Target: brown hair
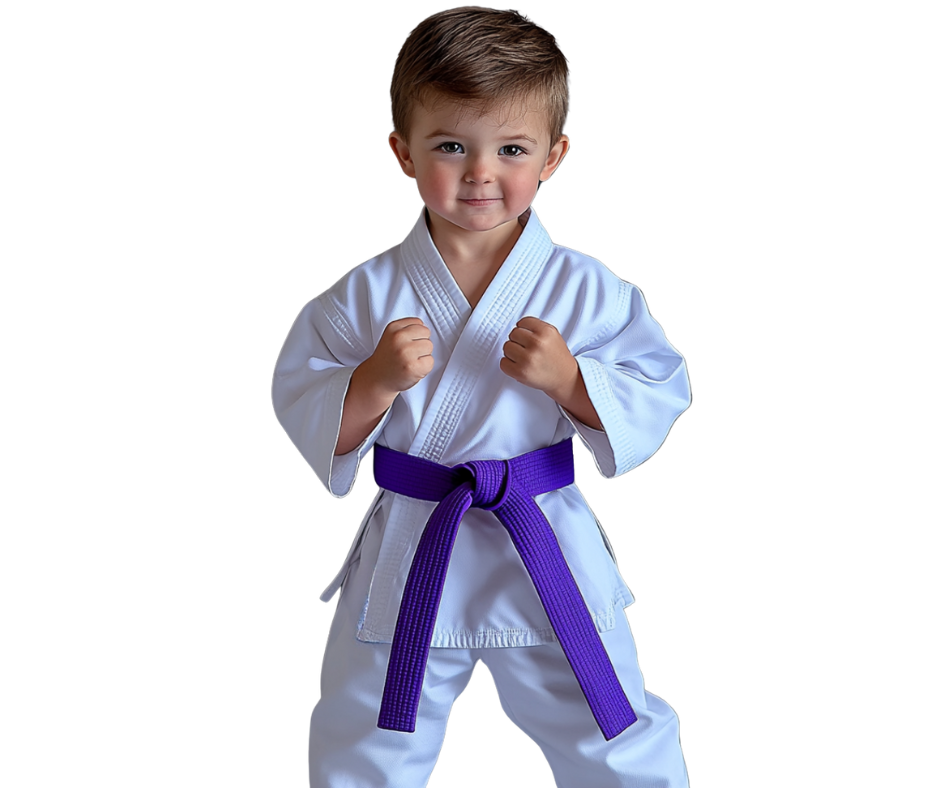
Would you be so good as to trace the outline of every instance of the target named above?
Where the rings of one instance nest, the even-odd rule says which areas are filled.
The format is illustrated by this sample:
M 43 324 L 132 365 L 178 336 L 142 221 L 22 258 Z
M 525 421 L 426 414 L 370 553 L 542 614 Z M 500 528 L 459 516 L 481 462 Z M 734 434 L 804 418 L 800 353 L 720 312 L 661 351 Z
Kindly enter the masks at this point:
M 507 100 L 526 100 L 532 108 L 547 109 L 552 146 L 561 136 L 568 109 L 567 63 L 553 36 L 517 12 L 474 7 L 462 7 L 441 12 L 427 18 L 412 31 L 399 52 L 391 84 L 392 113 L 395 130 L 407 139 L 413 110 L 416 104 L 433 105 L 436 99 L 451 100 L 468 106 L 482 113 Z

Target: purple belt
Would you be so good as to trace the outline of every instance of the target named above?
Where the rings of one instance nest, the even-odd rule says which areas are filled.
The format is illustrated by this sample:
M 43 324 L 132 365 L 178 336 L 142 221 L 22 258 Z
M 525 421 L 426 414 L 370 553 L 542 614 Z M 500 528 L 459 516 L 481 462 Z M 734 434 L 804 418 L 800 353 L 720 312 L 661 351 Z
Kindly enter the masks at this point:
M 413 498 L 439 502 L 428 521 L 418 545 L 404 589 L 392 644 L 378 726 L 385 729 L 413 732 L 433 632 L 446 573 L 460 521 L 470 507 L 492 511 L 508 532 L 531 578 L 556 635 L 602 733 L 609 741 L 638 719 L 624 693 L 552 529 L 533 497 L 571 484 L 575 481 L 571 439 L 507 460 L 473 461 L 449 467 L 377 445 L 374 449 L 374 476 L 379 487 Z

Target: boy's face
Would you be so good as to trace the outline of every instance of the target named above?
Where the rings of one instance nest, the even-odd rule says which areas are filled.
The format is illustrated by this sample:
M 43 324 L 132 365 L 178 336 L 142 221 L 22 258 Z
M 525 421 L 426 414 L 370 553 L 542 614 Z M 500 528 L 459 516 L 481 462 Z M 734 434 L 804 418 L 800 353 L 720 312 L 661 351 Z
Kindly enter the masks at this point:
M 546 112 L 529 110 L 523 103 L 508 103 L 484 115 L 450 102 L 438 102 L 430 109 L 419 104 L 414 109 L 408 142 L 397 131 L 390 134 L 390 143 L 404 172 L 417 180 L 419 192 L 429 211 L 433 230 L 499 233 L 514 229 L 512 224 L 532 203 L 540 181 L 547 180 L 559 165 L 568 149 L 568 138 L 563 136 L 551 146 Z

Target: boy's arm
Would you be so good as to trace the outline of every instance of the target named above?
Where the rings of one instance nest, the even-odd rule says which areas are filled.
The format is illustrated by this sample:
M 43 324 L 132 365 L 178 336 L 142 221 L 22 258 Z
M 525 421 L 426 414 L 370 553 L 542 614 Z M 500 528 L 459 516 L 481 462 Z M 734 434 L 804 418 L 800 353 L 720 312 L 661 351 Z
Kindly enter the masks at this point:
M 340 429 L 334 453 L 337 456 L 345 455 L 362 444 L 377 426 L 397 395 L 387 398 L 376 392 L 370 385 L 363 370 L 367 362 L 363 362 L 353 373 L 344 400 Z
M 647 459 L 660 447 L 676 418 L 689 406 L 691 398 L 684 358 L 668 343 L 659 325 L 650 315 L 640 290 L 618 279 L 588 296 L 588 303 L 579 304 L 586 314 L 614 315 L 599 338 L 570 351 L 560 333 L 543 321 L 528 316 L 519 322 L 504 347 L 505 358 L 501 362 L 502 371 L 527 385 L 543 390 L 558 403 L 592 453 L 602 475 L 610 477 L 624 473 Z M 578 367 L 577 381 L 572 385 L 571 363 Z
M 432 344 L 429 330 L 418 317 L 400 319 L 388 324 L 373 354 L 353 371 L 344 401 L 342 416 L 335 454 L 344 455 L 356 448 L 372 433 L 400 392 L 410 388 L 427 375 L 433 367 Z
M 603 426 L 595 408 L 590 399 L 578 363 L 570 352 L 564 339 L 554 326 L 534 317 L 524 317 L 514 328 L 504 346 L 504 356 L 499 365 L 503 372 L 524 385 L 541 390 L 582 423 L 596 430 L 602 430 Z
M 371 331 L 363 335 L 363 326 L 368 326 L 368 290 L 356 279 L 348 275 L 326 293 L 308 303 L 294 322 L 278 357 L 272 383 L 272 399 L 277 418 L 298 450 L 331 494 L 342 497 L 350 491 L 361 459 L 378 437 L 396 395 L 422 378 L 432 367 L 430 332 L 417 317 L 390 322 L 377 344 L 372 344 Z

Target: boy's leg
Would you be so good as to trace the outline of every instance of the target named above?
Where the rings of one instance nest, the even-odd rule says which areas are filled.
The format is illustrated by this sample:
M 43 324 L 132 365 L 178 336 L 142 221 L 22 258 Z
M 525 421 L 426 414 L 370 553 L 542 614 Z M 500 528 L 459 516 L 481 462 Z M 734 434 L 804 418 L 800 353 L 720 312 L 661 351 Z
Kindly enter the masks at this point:
M 540 746 L 547 758 L 559 788 L 687 788 L 688 779 L 679 741 L 677 717 L 671 708 L 658 697 L 645 692 L 630 628 L 625 617 L 615 628 L 600 635 L 638 720 L 613 740 L 605 741 L 558 643 L 529 647 L 484 649 L 480 655 L 493 675 L 503 708 L 509 717 Z
M 321 677 L 321 699 L 314 709 L 311 720 L 309 762 L 311 788 L 363 788 L 369 786 L 388 788 L 424 788 L 439 754 L 452 704 L 469 680 L 475 659 L 468 649 L 431 649 L 415 733 L 380 730 L 377 725 L 390 649 L 388 644 L 363 643 L 356 639 L 360 608 L 350 600 L 364 600 L 364 592 L 355 576 L 358 564 L 349 576 L 338 605 L 328 640 Z

